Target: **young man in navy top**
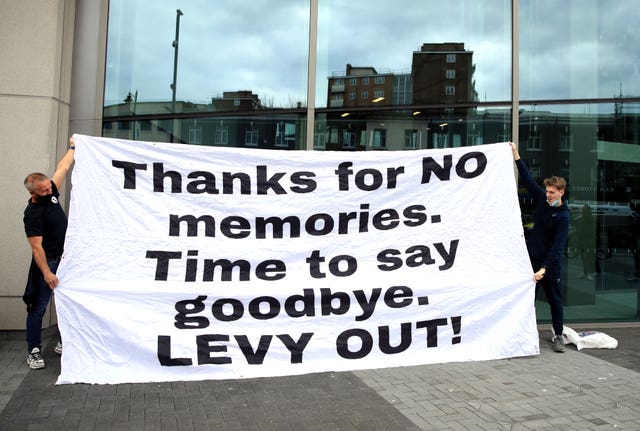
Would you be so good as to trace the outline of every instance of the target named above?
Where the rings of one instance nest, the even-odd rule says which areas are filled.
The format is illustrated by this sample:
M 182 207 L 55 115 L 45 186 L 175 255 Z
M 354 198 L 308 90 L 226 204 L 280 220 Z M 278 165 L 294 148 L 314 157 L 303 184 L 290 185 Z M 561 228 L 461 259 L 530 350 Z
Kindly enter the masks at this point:
M 553 327 L 555 335 L 554 342 L 554 351 L 559 352 L 565 352 L 565 347 L 563 337 L 563 304 L 561 287 L 562 257 L 567 240 L 570 217 L 568 206 L 562 200 L 566 187 L 566 181 L 561 177 L 553 176 L 544 180 L 544 189 L 534 182 L 514 143 L 510 143 L 514 159 L 521 178 L 535 204 L 534 221 L 534 226 L 527 239 L 527 247 L 534 272 L 533 277 L 538 286 L 542 286 L 550 306 Z

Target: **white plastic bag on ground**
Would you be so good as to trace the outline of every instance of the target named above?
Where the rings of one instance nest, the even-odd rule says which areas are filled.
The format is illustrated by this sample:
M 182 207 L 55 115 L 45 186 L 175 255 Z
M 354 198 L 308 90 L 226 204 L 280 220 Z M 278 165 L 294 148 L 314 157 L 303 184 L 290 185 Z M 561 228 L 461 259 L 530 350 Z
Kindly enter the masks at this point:
M 563 326 L 563 336 L 565 344 L 570 343 L 576 345 L 578 351 L 584 348 L 600 348 L 613 349 L 617 348 L 618 343 L 616 339 L 604 333 L 597 331 L 585 331 L 579 333 L 572 329 L 566 326 Z M 551 331 L 553 335 L 552 342 L 555 338 L 555 333 L 551 327 Z

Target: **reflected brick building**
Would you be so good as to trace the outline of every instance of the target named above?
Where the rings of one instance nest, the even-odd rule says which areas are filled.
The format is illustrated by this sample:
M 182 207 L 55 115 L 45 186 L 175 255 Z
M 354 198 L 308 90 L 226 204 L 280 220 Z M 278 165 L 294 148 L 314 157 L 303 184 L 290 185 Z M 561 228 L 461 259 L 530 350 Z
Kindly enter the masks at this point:
M 329 108 L 343 107 L 347 108 L 352 107 L 382 106 L 412 104 L 425 105 L 437 105 L 476 102 L 478 99 L 473 80 L 474 67 L 473 62 L 473 52 L 465 50 L 464 43 L 424 43 L 419 51 L 413 51 L 411 73 L 380 73 L 372 66 L 358 67 L 347 64 L 345 74 L 329 77 L 327 104 Z
M 342 76 L 330 77 L 329 80 L 327 107 L 353 107 L 376 106 L 392 105 L 393 81 L 394 75 L 391 73 L 379 74 L 374 67 L 354 67 L 350 64 L 346 65 L 346 74 Z
M 413 87 L 413 104 L 447 104 L 464 103 L 477 101 L 477 96 L 472 79 L 474 69 L 472 56 L 473 52 L 464 50 L 464 43 L 424 43 L 420 50 L 413 53 L 411 74 Z

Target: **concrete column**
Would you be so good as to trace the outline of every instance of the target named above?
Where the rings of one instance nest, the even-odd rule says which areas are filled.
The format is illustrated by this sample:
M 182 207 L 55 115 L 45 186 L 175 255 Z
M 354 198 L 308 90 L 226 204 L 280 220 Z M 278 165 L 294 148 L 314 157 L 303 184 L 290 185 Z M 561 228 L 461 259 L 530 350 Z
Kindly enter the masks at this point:
M 0 0 L 0 55 L 3 60 L 0 69 L 0 130 L 2 155 L 0 159 L 0 186 L 3 191 L 3 209 L 0 213 L 0 249 L 4 250 L 0 264 L 0 330 L 15 329 L 25 329 L 26 310 L 22 299 L 31 252 L 24 233 L 22 218 L 29 196 L 23 186 L 23 180 L 28 173 L 38 170 L 50 176 L 54 171 L 58 160 L 66 149 L 69 132 L 69 119 L 71 76 L 71 64 L 76 0 Z M 51 321 L 50 313 L 45 317 L 47 326 Z

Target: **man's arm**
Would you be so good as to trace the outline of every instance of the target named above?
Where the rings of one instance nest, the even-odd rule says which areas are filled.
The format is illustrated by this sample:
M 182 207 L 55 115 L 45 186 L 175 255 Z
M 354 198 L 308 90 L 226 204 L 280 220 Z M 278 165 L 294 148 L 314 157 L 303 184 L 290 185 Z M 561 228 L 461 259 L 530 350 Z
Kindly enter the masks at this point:
M 521 160 L 520 159 L 520 157 L 516 144 L 512 142 L 509 142 L 510 146 L 511 147 L 514 160 L 515 161 Z
M 540 187 L 535 184 L 519 154 L 517 147 L 514 142 L 510 142 L 511 147 L 514 161 L 516 164 L 519 174 L 532 197 L 535 197 L 536 193 L 544 192 Z M 541 280 L 544 276 L 546 272 L 546 267 L 542 266 L 538 271 L 533 274 L 533 279 L 537 282 Z
M 520 177 L 523 183 L 527 189 L 532 198 L 537 201 L 539 199 L 546 199 L 545 190 L 540 187 L 533 179 L 530 174 L 528 169 L 523 161 L 520 156 L 516 146 L 513 142 L 510 142 L 514 160 L 516 164 Z
M 58 279 L 55 273 L 52 272 L 48 264 L 44 250 L 42 246 L 42 236 L 33 236 L 27 238 L 31 246 L 34 260 L 36 264 L 42 273 L 45 281 L 50 288 L 53 289 L 58 285 Z
M 75 144 L 72 136 L 69 140 L 69 148 L 65 154 L 58 163 L 56 170 L 51 179 L 55 183 L 58 188 L 62 188 L 62 184 L 74 161 Z

